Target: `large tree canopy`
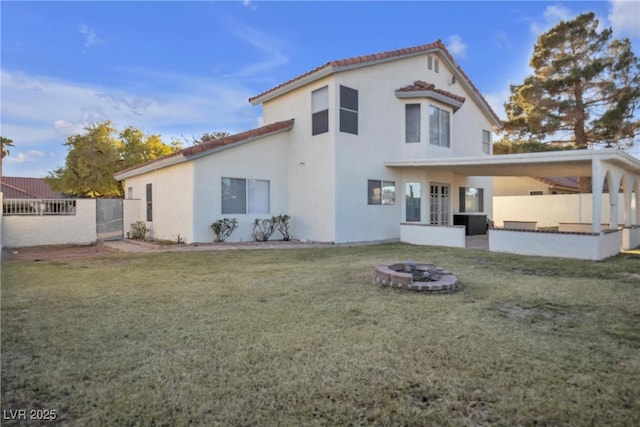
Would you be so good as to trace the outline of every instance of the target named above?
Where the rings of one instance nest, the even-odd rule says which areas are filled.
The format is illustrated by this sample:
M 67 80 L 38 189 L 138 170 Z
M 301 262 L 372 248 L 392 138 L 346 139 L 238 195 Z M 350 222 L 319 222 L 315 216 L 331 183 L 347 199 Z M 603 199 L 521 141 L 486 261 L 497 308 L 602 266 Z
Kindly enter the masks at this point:
M 84 133 L 69 137 L 64 145 L 68 147 L 68 153 L 66 159 L 65 166 L 50 172 L 47 178 L 53 189 L 71 195 L 82 197 L 123 197 L 123 186 L 112 177 L 115 172 L 170 153 L 181 147 L 164 144 L 158 135 L 146 135 L 139 129 L 130 126 L 120 132 L 108 121 L 87 126 Z
M 556 144 L 571 143 L 577 148 L 586 148 L 592 144 L 601 144 L 623 146 L 628 145 L 639 132 L 640 124 L 636 111 L 640 103 L 640 63 L 633 53 L 629 39 L 613 40 L 611 29 L 598 30 L 598 21 L 593 13 L 585 13 L 571 21 L 561 22 L 538 38 L 530 63 L 535 73 L 526 78 L 522 84 L 511 86 L 510 100 L 505 106 L 508 120 L 503 124 L 504 139 Z

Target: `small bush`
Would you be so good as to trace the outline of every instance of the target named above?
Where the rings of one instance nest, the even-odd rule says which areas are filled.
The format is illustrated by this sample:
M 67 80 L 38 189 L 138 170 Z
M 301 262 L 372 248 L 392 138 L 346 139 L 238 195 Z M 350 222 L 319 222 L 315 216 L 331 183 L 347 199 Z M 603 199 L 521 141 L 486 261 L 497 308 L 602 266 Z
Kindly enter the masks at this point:
M 253 226 L 253 230 L 252 234 L 253 238 L 257 241 L 267 241 L 276 230 L 276 226 L 275 217 L 269 219 L 255 219 Z
M 223 242 L 238 228 L 238 223 L 236 218 L 225 218 L 215 221 L 211 226 L 212 230 L 216 236 L 215 241 L 218 242 Z
M 290 241 L 290 232 L 289 230 L 291 217 L 286 214 L 282 214 L 272 218 L 272 220 L 276 225 L 276 229 L 280 232 L 282 236 L 284 241 Z
M 131 232 L 131 238 L 137 240 L 147 240 L 147 235 L 150 230 L 149 229 L 144 221 L 138 221 L 130 224 Z

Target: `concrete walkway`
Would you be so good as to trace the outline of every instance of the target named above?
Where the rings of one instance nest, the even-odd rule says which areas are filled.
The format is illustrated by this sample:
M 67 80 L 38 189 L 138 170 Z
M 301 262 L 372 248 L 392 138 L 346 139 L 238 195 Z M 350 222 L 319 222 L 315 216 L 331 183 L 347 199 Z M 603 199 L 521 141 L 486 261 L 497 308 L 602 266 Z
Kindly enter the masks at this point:
M 201 251 L 230 250 L 234 250 L 243 249 L 247 250 L 266 249 L 300 249 L 330 247 L 342 247 L 371 245 L 398 242 L 398 240 L 392 240 L 336 244 L 319 242 L 281 241 L 253 242 L 255 241 L 223 243 L 183 244 L 164 244 L 147 242 L 128 239 L 113 241 L 106 241 L 101 244 L 121 252 L 134 253 L 186 252 Z

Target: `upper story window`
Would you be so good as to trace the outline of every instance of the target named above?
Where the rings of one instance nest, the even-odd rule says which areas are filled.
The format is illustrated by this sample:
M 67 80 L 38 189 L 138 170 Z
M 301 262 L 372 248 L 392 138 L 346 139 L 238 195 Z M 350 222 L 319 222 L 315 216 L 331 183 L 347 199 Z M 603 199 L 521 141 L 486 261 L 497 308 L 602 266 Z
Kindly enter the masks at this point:
M 447 111 L 434 106 L 430 106 L 429 118 L 430 140 L 430 144 L 445 147 L 450 147 L 450 113 Z
M 420 104 L 406 104 L 405 107 L 406 114 L 405 115 L 405 139 L 407 143 L 420 142 L 421 116 L 421 108 Z
M 436 71 L 434 72 L 439 73 L 439 60 L 431 55 L 429 55 L 428 58 L 428 69 L 431 70 Z
M 312 92 L 312 135 L 322 134 L 328 132 L 329 128 L 328 124 L 329 114 L 328 87 L 326 86 Z
M 490 131 L 482 130 L 482 149 L 483 153 L 490 154 L 491 154 L 491 135 Z
M 354 89 L 340 85 L 340 131 L 357 135 L 358 133 L 358 91 Z
M 270 182 L 266 180 L 228 178 L 222 177 L 222 198 L 221 202 L 222 208 L 222 214 L 270 213 Z

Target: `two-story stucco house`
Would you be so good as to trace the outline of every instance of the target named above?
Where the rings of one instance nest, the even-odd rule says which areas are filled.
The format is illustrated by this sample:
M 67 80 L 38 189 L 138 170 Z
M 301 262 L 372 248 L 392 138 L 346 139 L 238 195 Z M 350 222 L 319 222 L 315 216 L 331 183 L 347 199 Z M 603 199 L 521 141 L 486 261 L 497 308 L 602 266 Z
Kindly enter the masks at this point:
M 178 233 L 188 242 L 208 242 L 212 240 L 211 223 L 221 217 L 236 217 L 241 225 L 229 240 L 250 240 L 253 219 L 286 212 L 292 217 L 293 237 L 300 239 L 341 242 L 399 239 L 402 222 L 444 225 L 452 224 L 452 213 L 460 211 L 460 191 L 468 191 L 467 210 L 490 212 L 491 188 L 491 177 L 467 177 L 444 172 L 406 171 L 385 167 L 386 160 L 489 155 L 491 130 L 499 125 L 499 119 L 441 42 L 427 45 L 330 62 L 250 99 L 252 105 L 262 105 L 264 127 L 185 149 L 180 152 L 118 173 L 116 179 L 125 180 L 126 197 L 142 199 L 141 219 L 148 221 L 153 238 L 174 239 Z
M 139 207 L 126 214 L 125 227 L 132 220 L 146 220 L 153 238 L 175 240 L 179 234 L 187 242 L 211 242 L 214 237 L 210 224 L 223 217 L 237 217 L 240 227 L 228 241 L 250 240 L 253 220 L 283 213 L 292 216 L 292 238 L 336 243 L 398 239 L 408 242 L 464 247 L 465 230 L 454 226 L 454 217 L 458 214 L 492 217 L 492 176 L 497 175 L 534 176 L 541 173 L 540 164 L 551 164 L 568 172 L 562 165 L 572 164 L 577 177 L 605 170 L 587 154 L 572 154 L 575 158 L 546 156 L 542 162 L 534 155 L 491 156 L 491 133 L 501 123 L 487 102 L 440 41 L 425 45 L 329 62 L 249 99 L 254 106 L 262 105 L 264 127 L 207 142 L 117 173 L 116 179 L 123 180 L 127 199 L 140 199 Z

